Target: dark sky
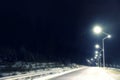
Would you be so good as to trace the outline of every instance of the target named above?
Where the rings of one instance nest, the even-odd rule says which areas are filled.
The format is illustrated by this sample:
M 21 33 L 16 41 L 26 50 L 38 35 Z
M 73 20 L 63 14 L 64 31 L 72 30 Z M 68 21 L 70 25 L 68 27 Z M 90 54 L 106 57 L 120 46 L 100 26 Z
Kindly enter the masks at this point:
M 104 36 L 102 35 L 98 36 L 92 33 L 92 30 L 93 26 L 97 24 L 102 26 L 105 32 L 112 34 L 112 38 L 110 40 L 106 40 L 105 43 L 105 50 L 107 63 L 111 63 L 120 64 L 120 58 L 119 60 L 120 54 L 120 44 L 119 40 L 120 40 L 119 36 L 120 32 L 120 1 L 118 0 L 59 0 L 61 1 L 55 0 L 4 0 L 0 1 L 0 44 L 1 48 L 6 47 L 15 48 L 16 52 L 18 56 L 22 56 L 21 59 L 22 59 L 23 55 L 19 50 L 22 46 L 30 52 L 32 52 L 32 55 L 37 55 L 35 54 L 47 56 L 46 60 L 47 59 L 51 60 L 56 60 L 59 58 L 63 58 L 70 61 L 75 62 L 81 63 L 85 62 L 86 58 L 89 58 L 93 56 L 94 52 L 94 44 L 99 43 L 101 44 L 101 40 Z

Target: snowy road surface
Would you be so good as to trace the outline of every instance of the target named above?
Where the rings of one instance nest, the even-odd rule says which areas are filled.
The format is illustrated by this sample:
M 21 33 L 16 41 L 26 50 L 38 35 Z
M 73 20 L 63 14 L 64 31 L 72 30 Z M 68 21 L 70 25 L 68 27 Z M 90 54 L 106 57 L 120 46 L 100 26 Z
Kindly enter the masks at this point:
M 80 70 L 69 73 L 55 78 L 49 79 L 52 80 L 116 80 L 112 78 L 109 74 L 110 73 L 107 73 L 104 69 L 95 67 L 90 67 Z

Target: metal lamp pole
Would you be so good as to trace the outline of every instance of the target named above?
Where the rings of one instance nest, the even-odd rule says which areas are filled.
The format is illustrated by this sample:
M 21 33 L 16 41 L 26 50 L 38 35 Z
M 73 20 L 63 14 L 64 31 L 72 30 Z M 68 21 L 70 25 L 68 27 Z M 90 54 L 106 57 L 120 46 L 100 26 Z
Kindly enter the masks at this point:
M 101 59 L 100 61 L 101 57 L 101 53 L 103 50 L 98 43 L 97 45 L 96 43 L 95 48 L 100 50 L 101 51 L 96 51 L 97 54 L 98 52 L 98 60 L 97 58 L 98 62 L 100 68 L 101 66 Z
M 102 27 L 101 29 L 100 26 L 96 25 L 93 29 L 93 30 L 96 34 L 100 34 L 101 32 L 106 35 L 106 37 L 102 39 L 102 45 L 103 57 L 103 67 L 105 67 L 105 55 L 104 44 L 104 40 L 108 38 L 111 38 L 111 34 L 110 36 L 109 34 L 102 31 Z
M 101 50 L 99 53 L 99 67 L 101 67 Z
M 103 67 L 105 67 L 105 55 L 104 44 L 104 40 L 107 38 L 103 38 L 102 42 L 103 50 Z
M 102 39 L 102 43 L 103 51 L 103 67 L 105 67 L 105 52 L 104 45 L 105 47 L 104 43 L 105 39 L 110 38 L 111 38 L 111 35 L 107 34 L 108 33 L 102 32 L 106 35 L 108 35 L 106 37 Z

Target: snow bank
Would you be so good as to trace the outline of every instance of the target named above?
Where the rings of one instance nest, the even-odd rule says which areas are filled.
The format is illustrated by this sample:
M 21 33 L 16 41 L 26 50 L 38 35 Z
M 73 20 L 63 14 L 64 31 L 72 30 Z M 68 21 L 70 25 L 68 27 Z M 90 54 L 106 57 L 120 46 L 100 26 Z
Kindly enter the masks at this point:
M 30 78 L 25 76 L 33 75 L 35 76 L 31 78 L 36 79 L 38 78 L 38 77 L 43 80 L 46 80 L 42 77 L 46 77 L 47 75 L 47 78 L 63 74 L 70 71 L 73 71 L 79 68 L 81 66 L 76 64 L 71 64 L 67 65 L 55 63 L 32 63 L 28 62 L 30 63 L 20 62 L 16 62 L 15 64 L 11 65 L 11 67 L 14 71 L 14 69 L 19 69 L 19 68 L 24 70 L 26 70 L 21 72 L 19 71 L 4 72 L 1 72 L 0 74 L 2 78 L 0 78 L 1 79 L 5 77 L 7 77 L 8 80 L 9 76 L 11 79 L 11 75 L 13 77 L 18 77 L 19 76 L 21 78 L 19 75 L 21 75 L 25 77 L 25 80 L 29 80 Z M 6 65 L 3 69 L 7 67 Z M 62 74 L 59 74 L 60 73 Z M 51 76 L 48 76 L 49 75 Z

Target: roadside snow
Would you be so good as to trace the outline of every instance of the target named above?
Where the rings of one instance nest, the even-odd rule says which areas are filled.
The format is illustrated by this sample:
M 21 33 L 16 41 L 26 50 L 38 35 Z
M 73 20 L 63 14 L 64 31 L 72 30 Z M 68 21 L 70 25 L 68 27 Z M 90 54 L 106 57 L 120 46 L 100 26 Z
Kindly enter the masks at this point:
M 72 72 L 76 71 L 80 69 L 83 69 L 81 68 L 75 68 L 77 69 L 73 69 L 66 71 L 62 70 L 64 71 L 62 72 L 59 73 L 59 72 L 55 74 L 50 75 L 52 74 L 50 74 L 46 76 L 41 77 L 37 77 L 32 80 L 46 80 L 59 76 Z
M 55 63 L 37 63 L 37 66 L 35 63 L 30 65 L 32 65 L 32 69 L 33 68 L 36 70 L 21 72 L 18 71 L 14 72 L 14 71 L 7 73 L 1 73 L 2 76 L 5 76 L 3 77 L 1 77 L 0 80 L 13 80 L 17 79 L 22 80 L 30 80 L 32 77 L 32 80 L 46 80 L 50 78 L 62 75 L 73 71 L 77 70 L 82 66 L 74 64 L 69 64 L 71 65 L 66 66 L 62 64 L 60 64 L 58 65 L 57 63 L 57 67 Z M 21 66 L 26 66 L 28 67 L 28 63 L 26 64 L 23 64 L 23 63 L 19 62 L 19 63 L 14 64 L 16 65 L 12 65 L 13 68 L 20 67 L 21 65 L 22 64 L 24 65 Z M 37 69 L 38 68 L 40 69 Z

